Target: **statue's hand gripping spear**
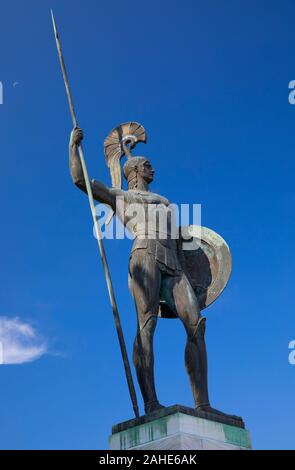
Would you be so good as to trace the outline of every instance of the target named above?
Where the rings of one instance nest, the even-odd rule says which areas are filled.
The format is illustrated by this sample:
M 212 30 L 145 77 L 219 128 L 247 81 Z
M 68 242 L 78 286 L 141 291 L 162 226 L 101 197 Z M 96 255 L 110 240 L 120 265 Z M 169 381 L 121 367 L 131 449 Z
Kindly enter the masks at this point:
M 95 230 L 96 237 L 102 262 L 107 285 L 110 302 L 112 307 L 115 324 L 120 346 L 127 382 L 135 416 L 139 416 L 137 400 L 134 384 L 132 376 L 126 347 L 119 315 L 111 279 L 101 234 L 95 211 L 94 199 L 86 165 L 84 157 L 83 147 L 80 142 L 78 150 L 84 177 L 91 211 Z M 52 20 L 56 43 L 59 58 L 67 96 L 73 124 L 75 128 L 78 126 L 73 104 L 68 78 L 59 38 L 53 13 L 51 10 Z

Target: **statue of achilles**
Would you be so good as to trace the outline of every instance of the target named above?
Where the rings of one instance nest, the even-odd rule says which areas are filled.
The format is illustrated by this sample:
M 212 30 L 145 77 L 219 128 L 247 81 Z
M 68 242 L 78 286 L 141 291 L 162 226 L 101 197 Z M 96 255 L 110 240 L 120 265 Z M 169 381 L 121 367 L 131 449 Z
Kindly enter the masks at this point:
M 131 230 L 134 236 L 129 265 L 129 286 L 135 302 L 138 326 L 133 351 L 133 360 L 144 403 L 146 414 L 163 407 L 157 397 L 154 380 L 153 336 L 156 327 L 161 297 L 171 307 L 182 322 L 187 334 L 187 341 L 185 351 L 185 363 L 191 386 L 196 408 L 200 411 L 231 417 L 237 419 L 237 417 L 225 414 L 211 407 L 209 402 L 207 378 L 207 357 L 205 341 L 205 317 L 201 316 L 199 302 L 188 275 L 183 268 L 183 253 L 179 246 L 179 241 L 171 236 L 172 227 L 170 223 L 167 224 L 166 238 L 156 229 L 147 236 L 146 225 L 133 218 Z M 130 152 L 137 142 L 146 142 L 146 134 L 144 129 L 139 123 L 131 122 L 120 125 L 111 132 L 105 141 L 105 155 L 111 174 L 113 187 L 109 188 L 94 179 L 91 184 L 94 199 L 108 205 L 116 212 L 116 197 L 121 197 L 125 203 L 123 213 L 117 214 L 125 225 L 129 222 L 128 207 L 132 204 L 141 204 L 146 214 L 149 205 L 160 205 L 168 210 L 169 202 L 166 198 L 150 191 L 148 186 L 153 182 L 154 171 L 149 160 L 144 157 L 132 156 Z M 70 156 L 70 168 L 72 179 L 77 187 L 86 192 L 85 183 L 78 152 L 78 147 L 83 138 L 83 131 L 76 127 L 71 133 L 69 150 Z M 124 154 L 127 158 L 123 171 L 128 184 L 128 191 L 122 191 L 120 159 Z

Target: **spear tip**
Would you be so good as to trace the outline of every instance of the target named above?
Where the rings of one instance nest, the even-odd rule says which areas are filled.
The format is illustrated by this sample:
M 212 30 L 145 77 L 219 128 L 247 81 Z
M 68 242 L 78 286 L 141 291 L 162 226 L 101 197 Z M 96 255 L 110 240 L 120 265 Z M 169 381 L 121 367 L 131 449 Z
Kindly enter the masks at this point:
M 54 16 L 53 11 L 51 8 L 52 25 L 53 24 L 54 33 L 57 39 L 58 35 L 56 25 Z

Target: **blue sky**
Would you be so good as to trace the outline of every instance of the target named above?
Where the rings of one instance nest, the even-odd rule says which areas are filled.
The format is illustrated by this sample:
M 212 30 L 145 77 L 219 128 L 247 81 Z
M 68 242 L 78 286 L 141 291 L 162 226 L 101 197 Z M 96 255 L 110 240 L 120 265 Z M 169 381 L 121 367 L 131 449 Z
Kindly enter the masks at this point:
M 105 449 L 112 424 L 131 418 L 132 413 L 101 264 L 93 235 L 87 198 L 72 185 L 69 175 L 67 150 L 71 124 L 52 33 L 50 7 L 54 9 L 63 45 L 79 121 L 85 132 L 85 152 L 90 175 L 110 185 L 110 179 L 103 155 L 103 139 L 116 124 L 130 120 L 139 121 L 147 128 L 149 140 L 140 152 L 150 157 L 156 171 L 153 189 L 177 203 L 202 203 L 202 223 L 221 234 L 229 244 L 233 258 L 233 275 L 225 292 L 206 312 L 211 404 L 225 411 L 243 416 L 255 448 L 294 448 L 294 403 L 295 367 L 288 363 L 288 343 L 295 338 L 294 303 L 294 137 L 295 107 L 288 103 L 288 83 L 295 78 L 294 39 L 294 1 L 215 0 L 151 1 L 67 1 L 2 1 L 0 38 L 1 60 L 0 77 L 4 90 L 4 102 L 0 107 L 1 129 L 1 283 L 0 316 L 30 324 L 47 344 L 48 353 L 32 363 L 1 366 L 0 445 L 1 449 Z M 159 398 L 164 405 L 179 403 L 192 406 L 193 402 L 184 366 L 185 332 L 178 320 L 160 320 L 155 337 L 156 377 Z M 118 240 L 105 243 L 129 353 L 136 329 L 135 311 L 127 286 L 127 265 L 131 242 Z

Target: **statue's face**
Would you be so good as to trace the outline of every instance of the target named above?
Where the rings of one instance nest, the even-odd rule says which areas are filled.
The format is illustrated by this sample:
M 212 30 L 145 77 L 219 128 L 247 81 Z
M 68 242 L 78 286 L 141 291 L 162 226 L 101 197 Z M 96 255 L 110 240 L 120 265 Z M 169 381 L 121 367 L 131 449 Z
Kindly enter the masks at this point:
M 147 183 L 151 183 L 153 180 L 154 175 L 154 171 L 151 164 L 147 159 L 146 161 L 142 162 L 140 162 L 137 168 L 138 173 Z

